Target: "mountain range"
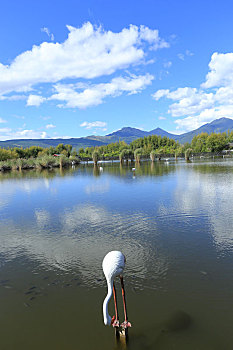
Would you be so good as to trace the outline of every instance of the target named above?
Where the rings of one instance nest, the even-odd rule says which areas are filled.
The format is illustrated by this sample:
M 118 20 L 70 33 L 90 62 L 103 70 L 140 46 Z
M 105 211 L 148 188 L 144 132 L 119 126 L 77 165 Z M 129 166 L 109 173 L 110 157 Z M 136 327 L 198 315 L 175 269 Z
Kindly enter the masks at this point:
M 187 142 L 191 142 L 193 137 L 203 132 L 207 132 L 209 134 L 213 132 L 218 133 L 225 132 L 229 132 L 233 131 L 233 120 L 228 118 L 224 118 L 217 119 L 198 128 L 192 131 L 178 135 L 166 132 L 166 131 L 160 128 L 157 128 L 150 131 L 145 131 L 135 128 L 128 127 L 124 127 L 121 129 L 105 136 L 99 136 L 91 135 L 86 137 L 65 139 L 18 139 L 14 140 L 0 141 L 0 147 L 4 148 L 11 147 L 22 147 L 24 148 L 32 146 L 36 146 L 47 147 L 54 146 L 54 147 L 60 143 L 70 144 L 77 149 L 84 147 L 84 148 L 88 147 L 105 145 L 113 142 L 117 142 L 120 140 L 129 143 L 138 138 L 151 135 L 157 135 L 162 137 L 167 136 L 165 137 L 171 138 L 183 144 Z

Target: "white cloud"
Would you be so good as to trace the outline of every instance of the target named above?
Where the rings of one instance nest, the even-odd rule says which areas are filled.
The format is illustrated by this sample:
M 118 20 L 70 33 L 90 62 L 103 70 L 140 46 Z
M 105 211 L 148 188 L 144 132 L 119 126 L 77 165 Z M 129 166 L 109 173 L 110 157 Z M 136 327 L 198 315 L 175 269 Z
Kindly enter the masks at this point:
M 184 61 L 184 54 L 180 53 L 177 55 L 179 59 Z
M 206 81 L 202 84 L 203 89 L 204 88 L 221 87 L 228 86 L 232 86 L 233 84 L 233 53 L 220 54 L 220 53 L 215 52 L 212 56 L 210 61 L 209 66 L 210 71 L 208 73 L 206 77 Z
M 160 120 L 166 120 L 166 117 L 160 116 L 157 118 Z
M 28 99 L 27 100 L 27 106 L 35 106 L 37 107 L 45 101 L 45 100 L 46 99 L 41 96 L 37 95 L 31 95 L 33 94 L 29 95 Z
M 169 46 L 169 45 L 165 40 L 161 39 L 160 39 L 158 30 L 152 30 L 142 25 L 141 24 L 140 29 L 139 38 L 148 42 L 153 45 L 149 48 L 152 50 L 156 50 L 160 48 L 168 48 Z
M 185 53 L 180 53 L 177 55 L 180 60 L 184 61 L 186 56 L 190 57 L 194 55 L 195 54 L 190 51 L 191 50 L 186 50 Z
M 46 127 L 46 129 L 49 129 L 56 128 L 56 126 L 52 124 L 47 124 Z
M 12 129 L 10 128 L 0 128 L 0 134 L 3 133 L 7 133 L 11 132 Z
M 6 123 L 6 120 L 5 120 L 0 117 L 0 123 Z
M 187 117 L 183 119 L 178 119 L 174 122 L 177 124 L 178 128 L 184 130 L 184 132 L 192 130 L 198 128 L 203 125 L 212 121 L 219 118 L 226 117 L 232 119 L 233 119 L 233 105 L 228 105 L 230 106 L 221 106 L 208 109 L 204 109 L 199 115 L 190 117 Z
M 91 85 L 87 88 L 80 92 L 79 93 L 80 87 L 77 88 L 75 84 L 60 84 L 55 85 L 56 93 L 47 99 L 52 100 L 64 101 L 66 104 L 60 104 L 59 107 L 80 108 L 84 108 L 98 105 L 103 103 L 103 99 L 108 96 L 115 97 L 120 95 L 125 92 L 129 94 L 134 94 L 138 93 L 144 89 L 148 84 L 149 86 L 154 78 L 151 74 L 147 74 L 143 76 L 119 77 L 113 78 L 110 83 L 106 83 Z
M 167 89 L 162 89 L 158 90 L 151 96 L 157 101 L 161 98 L 166 96 L 171 92 Z
M 88 122 L 86 121 L 81 124 L 80 125 L 81 127 L 85 127 L 86 129 L 97 128 L 104 128 L 108 125 L 107 124 L 106 122 L 97 121 L 93 122 Z M 105 128 L 104 130 L 106 130 Z
M 22 95 L 18 94 L 20 95 L 14 95 L 6 96 L 0 95 L 0 101 L 6 100 L 9 101 L 18 101 L 27 99 L 27 96 L 26 95 Z
M 132 25 L 128 28 L 124 28 L 119 32 L 106 31 L 101 27 L 95 27 L 89 22 L 78 28 L 67 26 L 69 32 L 68 37 L 63 43 L 43 42 L 38 46 L 34 45 L 31 50 L 26 51 L 16 57 L 13 62 L 9 65 L 0 64 L 0 95 L 6 94 L 15 91 L 19 92 L 31 90 L 34 85 L 41 83 L 56 83 L 63 79 L 69 78 L 72 79 L 82 78 L 89 79 L 111 74 L 120 69 L 124 69 L 132 65 L 142 63 L 146 56 L 145 42 L 151 49 L 155 50 L 169 46 L 167 42 L 160 38 L 157 30 L 152 30 L 144 26 L 139 27 Z
M 0 139 L 1 141 L 13 139 L 34 139 L 47 138 L 48 136 L 46 132 L 44 131 L 28 129 L 21 129 L 13 130 L 10 128 L 1 128 L 0 131 Z
M 211 58 L 209 65 L 210 70 L 206 76 L 206 81 L 198 88 L 193 88 L 189 87 L 179 88 L 173 91 L 166 89 L 156 91 L 152 96 L 157 101 L 163 97 L 174 101 L 176 101 L 169 106 L 168 112 L 174 117 L 185 117 L 182 119 L 178 119 L 175 121 L 178 130 L 188 131 L 219 118 L 226 117 L 233 119 L 233 53 L 222 54 L 214 53 Z
M 41 27 L 41 32 L 45 32 L 51 40 L 52 41 L 54 41 L 54 37 L 53 33 L 51 33 L 49 29 L 47 27 L 43 27 L 42 29 Z

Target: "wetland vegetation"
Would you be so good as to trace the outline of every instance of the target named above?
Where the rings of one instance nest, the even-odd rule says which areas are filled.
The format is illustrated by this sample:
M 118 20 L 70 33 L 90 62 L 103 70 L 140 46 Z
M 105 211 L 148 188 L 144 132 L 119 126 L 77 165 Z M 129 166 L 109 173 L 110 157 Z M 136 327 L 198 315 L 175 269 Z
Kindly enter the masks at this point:
M 69 145 L 60 144 L 55 147 L 44 148 L 37 146 L 32 146 L 28 148 L 17 147 L 8 149 L 0 148 L 0 171 L 13 170 L 31 169 L 35 168 L 39 169 L 59 167 L 64 167 L 77 164 L 81 161 L 87 161 L 92 160 L 96 166 L 99 160 L 108 160 L 119 159 L 121 163 L 125 160 L 135 160 L 138 164 L 141 159 L 151 159 L 152 163 L 156 159 L 161 160 L 162 157 L 184 157 L 187 161 L 192 156 L 203 154 L 212 154 L 218 155 L 224 150 L 233 148 L 233 132 L 229 133 L 212 134 L 202 133 L 194 137 L 191 144 L 187 143 L 182 145 L 172 139 L 155 135 L 149 136 L 135 140 L 128 144 L 123 141 L 108 144 L 104 146 L 94 147 L 80 148 L 78 152 Z

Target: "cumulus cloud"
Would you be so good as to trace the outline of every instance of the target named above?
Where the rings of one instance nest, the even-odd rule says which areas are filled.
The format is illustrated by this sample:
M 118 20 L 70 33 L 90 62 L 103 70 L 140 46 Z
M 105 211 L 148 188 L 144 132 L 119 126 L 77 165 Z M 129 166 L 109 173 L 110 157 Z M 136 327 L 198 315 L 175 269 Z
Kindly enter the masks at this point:
M 56 83 L 63 79 L 75 79 L 79 78 L 90 79 L 105 75 L 109 75 L 117 71 L 139 63 L 145 60 L 146 54 L 145 43 L 152 51 L 170 46 L 166 41 L 160 38 L 157 30 L 152 30 L 144 26 L 139 26 L 132 25 L 128 28 L 124 28 L 119 32 L 105 31 L 101 26 L 95 27 L 89 22 L 78 28 L 67 26 L 69 33 L 67 38 L 63 43 L 44 42 L 39 45 L 34 45 L 31 50 L 26 51 L 17 56 L 10 65 L 5 65 L 0 63 L 0 95 L 6 94 L 15 91 L 20 92 L 30 91 L 35 84 L 46 83 Z M 47 32 L 47 28 L 43 30 Z
M 45 100 L 46 99 L 41 96 L 37 95 L 31 95 L 33 94 L 29 95 L 28 99 L 27 100 L 27 106 L 35 106 L 37 107 L 41 105 Z
M 198 88 L 187 87 L 181 88 L 171 91 L 168 89 L 162 89 L 155 92 L 152 96 L 156 101 L 164 97 L 175 102 L 169 105 L 168 113 L 173 117 L 185 117 L 182 119 L 178 119 L 175 121 L 178 130 L 188 131 L 219 118 L 224 117 L 233 118 L 233 53 L 222 54 L 214 53 L 211 58 L 209 65 L 209 71 L 203 84 Z
M 156 50 L 160 48 L 168 48 L 169 46 L 169 44 L 164 40 L 159 37 L 159 33 L 158 30 L 152 30 L 145 26 L 141 25 L 140 28 L 139 34 L 139 38 L 148 42 L 153 45 L 151 47 L 150 45 L 150 50 Z
M 66 103 L 64 104 L 60 104 L 59 107 L 65 107 L 74 108 L 76 107 L 81 109 L 86 107 L 95 106 L 103 103 L 103 99 L 108 96 L 114 97 L 119 96 L 124 93 L 133 94 L 141 92 L 148 84 L 149 86 L 154 78 L 151 74 L 147 74 L 142 76 L 120 77 L 113 78 L 110 83 L 106 83 L 91 85 L 82 91 L 80 93 L 80 87 L 73 84 L 63 84 L 59 83 L 54 86 L 56 93 L 51 96 L 48 100 L 56 100 L 61 101 Z
M 48 136 L 46 132 L 44 131 L 28 129 L 20 129 L 14 130 L 10 128 L 0 128 L 0 139 L 1 141 L 13 139 L 34 139 L 47 138 Z
M 106 122 L 97 121 L 93 122 L 88 122 L 86 121 L 81 124 L 80 125 L 81 127 L 85 127 L 86 129 L 97 128 L 106 128 L 107 124 Z
M 220 54 L 220 53 L 215 52 L 212 56 L 210 61 L 209 66 L 210 71 L 208 73 L 206 77 L 206 81 L 202 84 L 203 89 L 204 88 L 221 87 L 226 86 L 226 87 L 230 85 L 231 87 L 233 84 L 233 53 Z

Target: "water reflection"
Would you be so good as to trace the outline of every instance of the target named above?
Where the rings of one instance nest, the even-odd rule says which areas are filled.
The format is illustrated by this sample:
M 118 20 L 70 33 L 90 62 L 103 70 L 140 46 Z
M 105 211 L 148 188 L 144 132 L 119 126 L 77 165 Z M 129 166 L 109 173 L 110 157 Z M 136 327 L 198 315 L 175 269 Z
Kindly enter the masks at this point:
M 122 250 L 127 257 L 127 276 L 133 279 L 134 288 L 142 288 L 145 279 L 147 274 L 147 264 L 148 260 L 153 261 L 154 265 L 154 272 L 153 280 L 163 276 L 167 268 L 167 263 L 165 257 L 157 255 L 151 254 L 150 242 L 145 240 L 145 235 L 152 230 L 154 230 L 153 225 L 147 222 L 141 213 L 136 213 L 130 217 L 125 216 L 118 213 L 112 213 L 103 208 L 90 205 L 81 205 L 70 209 L 66 208 L 59 214 L 58 221 L 57 236 L 54 236 L 54 228 L 53 220 L 49 212 L 45 210 L 35 210 L 35 222 L 28 223 L 20 228 L 12 222 L 8 221 L 6 225 L 2 225 L 0 247 L 0 254 L 7 256 L 7 261 L 22 257 L 36 261 L 39 269 L 43 267 L 48 270 L 53 269 L 59 269 L 65 271 L 79 271 L 84 284 L 94 287 L 100 283 L 99 278 L 102 274 L 101 267 L 102 258 L 109 250 L 116 249 Z M 153 287 L 152 280 L 149 285 Z M 135 231 L 135 235 L 131 234 Z
M 102 259 L 109 250 L 119 249 L 127 256 L 127 263 L 125 271 L 129 313 L 133 326 L 130 335 L 129 349 L 199 349 L 212 350 L 216 348 L 231 349 L 232 339 L 231 326 L 233 319 L 231 310 L 232 290 L 233 236 L 232 232 L 233 222 L 231 211 L 233 201 L 230 191 L 233 184 L 233 161 L 176 162 L 172 160 L 168 162 L 143 162 L 136 164 L 102 163 L 103 172 L 89 164 L 62 170 L 0 173 L 0 213 L 1 217 L 0 236 L 0 297 L 4 302 L 0 325 L 3 330 L 3 348 L 66 349 L 76 349 L 78 332 L 80 346 L 85 349 L 104 349 L 115 348 L 111 330 L 102 326 L 101 304 L 106 292 L 106 287 L 101 267 Z M 28 322 L 32 324 L 29 336 L 21 343 L 20 335 Z M 34 344 L 35 335 L 38 329 L 44 334 L 43 341 Z M 63 305 L 56 319 L 49 317 L 57 311 L 57 305 Z M 69 342 L 61 340 L 64 333 Z M 15 338 L 9 336 L 10 330 L 14 333 Z M 88 337 L 91 329 L 93 337 Z M 135 179 L 132 170 L 135 166 Z M 51 332 L 57 336 L 51 338 Z

